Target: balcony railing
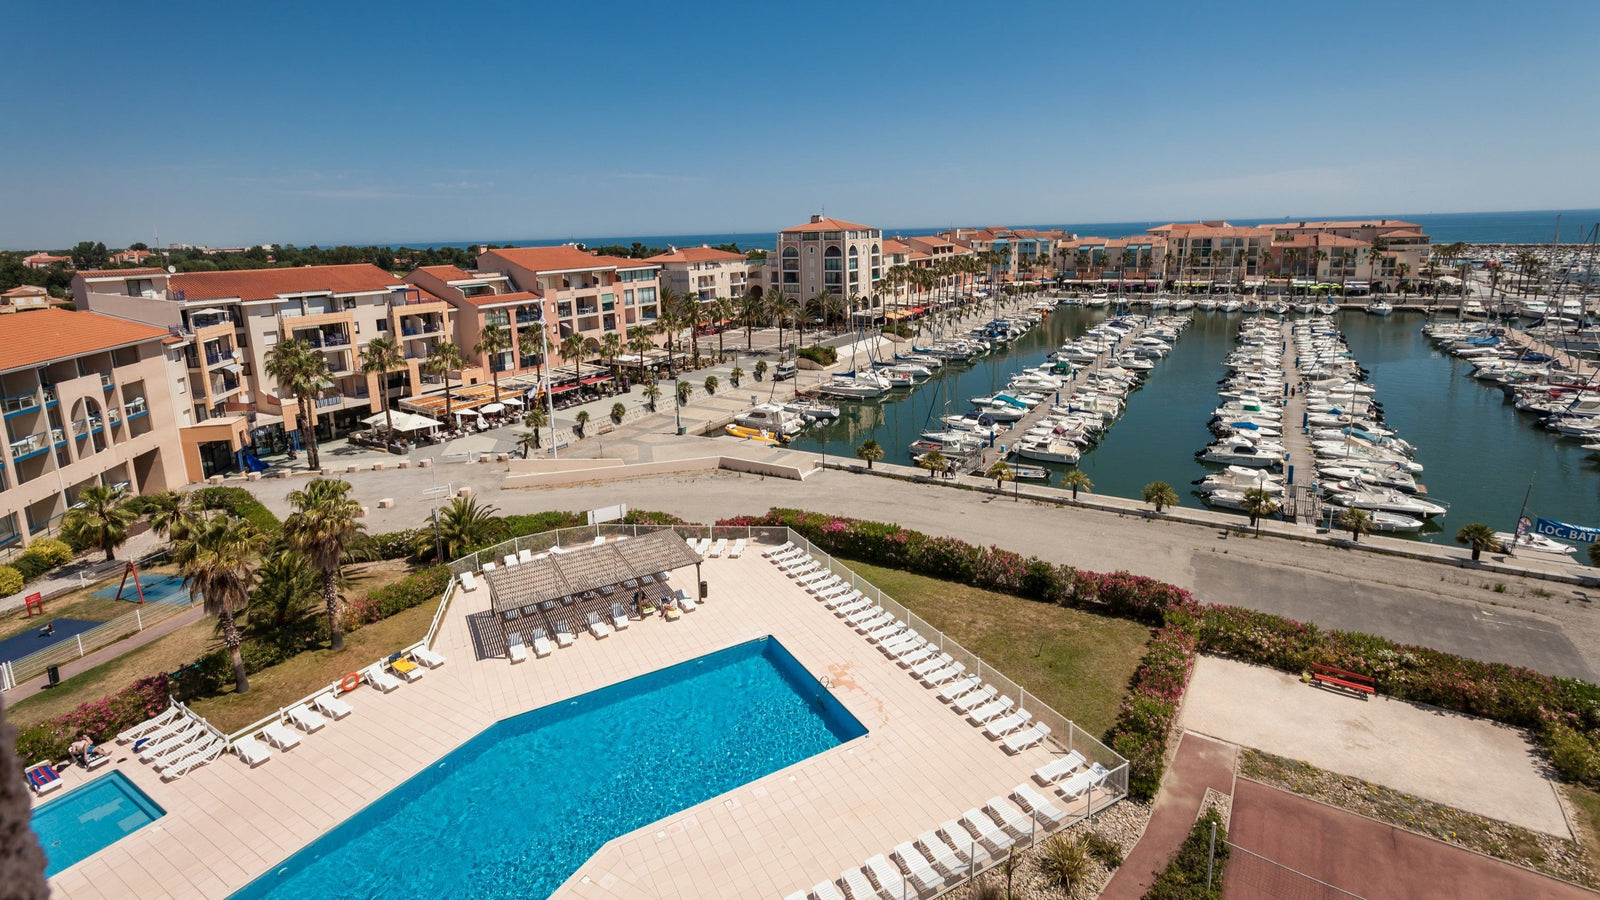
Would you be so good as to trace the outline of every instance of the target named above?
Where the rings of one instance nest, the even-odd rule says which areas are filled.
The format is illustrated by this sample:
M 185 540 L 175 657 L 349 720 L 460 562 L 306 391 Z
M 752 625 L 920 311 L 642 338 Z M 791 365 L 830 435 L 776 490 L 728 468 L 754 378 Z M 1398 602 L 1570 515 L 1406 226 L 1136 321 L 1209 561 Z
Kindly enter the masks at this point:
M 330 408 L 340 405 L 343 399 L 341 395 L 335 395 L 320 397 L 315 400 L 315 404 L 318 409 Z
M 208 349 L 206 353 L 206 357 L 208 365 L 215 365 L 227 361 L 232 361 L 235 357 L 235 352 L 231 349 L 223 351 L 213 350 Z
M 42 453 L 49 449 L 48 433 L 41 431 L 10 442 L 10 450 L 13 460 L 20 461 Z
M 31 391 L 0 398 L 0 411 L 7 417 L 40 408 L 40 399 L 38 391 Z
M 222 377 L 215 380 L 211 392 L 214 398 L 237 391 L 241 385 L 239 379 L 230 377 Z
M 138 397 L 123 405 L 127 415 L 130 419 L 137 416 L 148 414 L 148 410 L 146 398 L 142 397 Z
M 114 379 L 111 373 L 102 373 L 100 376 L 102 390 L 111 390 L 115 388 L 115 384 Z

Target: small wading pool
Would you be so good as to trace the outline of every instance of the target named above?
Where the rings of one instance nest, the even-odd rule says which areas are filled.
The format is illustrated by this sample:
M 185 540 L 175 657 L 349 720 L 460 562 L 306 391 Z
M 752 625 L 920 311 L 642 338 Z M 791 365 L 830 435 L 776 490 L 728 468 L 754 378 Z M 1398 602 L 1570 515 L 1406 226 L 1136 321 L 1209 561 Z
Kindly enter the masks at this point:
M 163 816 L 165 812 L 119 771 L 112 772 L 33 809 L 31 824 L 48 858 L 46 876 L 52 876 Z
M 233 900 L 384 897 L 541 898 L 549 896 L 607 841 L 867 733 L 864 727 L 770 635 L 498 722 L 233 895 Z

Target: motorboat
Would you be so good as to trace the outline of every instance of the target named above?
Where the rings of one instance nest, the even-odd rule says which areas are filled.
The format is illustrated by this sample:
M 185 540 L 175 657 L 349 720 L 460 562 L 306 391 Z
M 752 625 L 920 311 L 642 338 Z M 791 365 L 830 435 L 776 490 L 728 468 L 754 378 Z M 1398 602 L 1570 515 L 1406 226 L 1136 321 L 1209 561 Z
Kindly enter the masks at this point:
M 777 434 L 764 429 L 751 428 L 731 423 L 725 426 L 725 431 L 730 435 L 753 441 L 775 445 L 787 443 L 789 439 L 787 435 Z
M 817 389 L 823 394 L 845 398 L 867 398 L 879 396 L 887 392 L 893 386 L 889 379 L 871 371 L 857 371 L 852 373 L 835 375 L 831 381 L 822 385 Z
M 1216 442 L 1197 453 L 1197 457 L 1203 461 L 1216 464 L 1241 466 L 1257 468 L 1266 468 L 1276 465 L 1282 460 L 1285 450 L 1281 444 L 1264 440 L 1257 442 L 1234 437 L 1228 440 Z
M 797 397 L 793 400 L 782 405 L 784 409 L 805 419 L 820 421 L 826 421 L 837 419 L 839 415 L 839 410 L 838 406 L 811 399 Z
M 1366 306 L 1366 313 L 1377 316 L 1387 316 L 1392 314 L 1394 310 L 1393 305 L 1383 300 L 1375 300 Z
M 1339 310 L 1337 305 L 1331 302 L 1325 302 L 1318 305 L 1315 310 L 1317 314 L 1325 316 L 1331 316 L 1336 314 Z
M 1014 452 L 1018 457 L 1037 461 L 1064 464 L 1075 464 L 1081 459 L 1081 451 L 1072 443 L 1051 438 L 1040 440 L 1031 440 L 1025 439 L 1016 445 Z
M 1392 512 L 1413 517 L 1429 518 L 1444 515 L 1448 509 L 1443 505 L 1395 490 L 1373 488 L 1356 481 L 1336 483 L 1327 487 L 1331 487 L 1330 502 L 1342 507 L 1370 510 Z M 1351 488 L 1344 491 L 1338 488 Z
M 1387 533 L 1414 533 L 1420 531 L 1425 523 L 1422 519 L 1393 512 L 1379 510 L 1369 512 L 1369 523 L 1372 531 Z
M 1518 534 L 1503 532 L 1496 532 L 1495 536 L 1503 551 L 1514 553 L 1519 550 L 1524 550 L 1556 554 L 1572 554 L 1577 551 L 1574 546 L 1553 540 L 1547 536 L 1530 530 Z
M 768 403 L 758 405 L 734 416 L 734 424 L 749 430 L 772 432 L 785 438 L 801 431 L 805 425 L 805 421 L 800 415 L 790 411 L 783 406 Z

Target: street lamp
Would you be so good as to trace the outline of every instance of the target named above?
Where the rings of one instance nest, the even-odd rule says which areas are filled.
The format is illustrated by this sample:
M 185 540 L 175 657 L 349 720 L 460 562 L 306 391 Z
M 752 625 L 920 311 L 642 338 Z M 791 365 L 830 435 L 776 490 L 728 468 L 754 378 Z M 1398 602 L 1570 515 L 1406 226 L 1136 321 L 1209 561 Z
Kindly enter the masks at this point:
M 550 390 L 550 362 L 548 354 L 548 335 L 544 315 L 544 307 L 542 302 L 539 307 L 539 317 L 536 321 L 539 327 L 541 338 L 541 355 L 544 361 L 542 372 L 543 387 L 547 409 L 547 420 L 551 431 L 550 446 L 552 459 L 558 459 L 558 449 L 556 445 L 553 395 Z

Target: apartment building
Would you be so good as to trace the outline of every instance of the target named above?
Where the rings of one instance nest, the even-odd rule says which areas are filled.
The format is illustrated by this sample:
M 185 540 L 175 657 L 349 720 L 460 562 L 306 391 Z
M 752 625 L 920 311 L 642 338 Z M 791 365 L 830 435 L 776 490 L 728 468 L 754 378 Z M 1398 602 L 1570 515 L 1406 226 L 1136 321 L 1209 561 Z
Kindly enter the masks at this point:
M 0 446 L 0 547 L 23 547 L 35 537 L 53 531 L 84 488 L 98 485 L 121 485 L 138 494 L 158 492 L 185 482 L 184 467 L 180 457 L 163 343 L 173 339 L 166 329 L 91 313 L 51 308 L 0 317 L 0 414 L 4 418 L 6 439 Z
M 1431 257 L 1430 241 L 1419 225 L 1394 219 L 1341 221 L 1305 221 L 1252 226 L 1234 226 L 1224 221 L 1173 223 L 1148 230 L 1150 235 L 1166 243 L 1168 264 L 1167 278 L 1182 286 L 1239 285 L 1247 288 L 1260 287 L 1277 276 L 1292 284 L 1337 283 L 1352 291 L 1394 291 L 1402 280 L 1419 275 Z
M 777 289 L 788 297 L 808 300 L 825 291 L 846 298 L 855 297 L 872 298 L 876 292 L 876 282 L 883 276 L 882 233 L 879 229 L 813 214 L 809 222 L 779 231 L 776 252 L 768 256 L 768 289 Z
M 538 301 L 544 323 L 548 323 L 552 355 L 558 353 L 560 339 L 575 333 L 600 341 L 609 333 L 625 342 L 631 329 L 653 327 L 659 316 L 660 266 L 651 261 L 594 255 L 574 245 L 494 249 L 478 255 L 478 275 L 505 275 L 505 286 Z M 511 318 L 508 310 L 486 309 L 480 319 L 504 324 Z M 518 325 L 519 343 L 524 325 Z
M 554 332 L 547 332 L 544 344 L 540 340 L 543 300 L 537 293 L 517 289 L 508 275 L 492 272 L 468 272 L 455 266 L 443 265 L 418 268 L 406 276 L 406 282 L 447 303 L 452 309 L 458 346 L 464 356 L 483 372 L 516 373 L 541 365 L 545 346 L 554 350 L 560 339 Z M 510 347 L 491 359 L 475 349 L 482 340 L 486 326 L 493 324 L 507 330 Z
M 45 288 L 32 285 L 19 285 L 0 294 L 0 313 L 8 313 L 46 308 L 51 305 L 48 292 Z
M 742 254 L 719 250 L 704 246 L 691 248 L 673 248 L 667 253 L 647 258 L 645 262 L 660 266 L 659 279 L 663 287 L 678 293 L 695 297 L 702 302 L 723 298 L 738 298 L 745 294 L 749 286 L 747 279 L 749 267 L 747 258 Z
M 74 300 L 90 310 L 166 329 L 176 340 L 167 350 L 180 363 L 174 384 L 185 399 L 176 412 L 186 459 L 199 460 L 187 473 L 195 480 L 235 466 L 238 436 L 267 452 L 293 447 L 299 422 L 296 402 L 266 372 L 266 357 L 281 340 L 299 339 L 319 351 L 327 362 L 330 381 L 316 402 L 318 438 L 330 439 L 357 427 L 361 419 L 382 409 L 377 377 L 360 372 L 360 353 L 375 337 L 388 336 L 400 344 L 407 368 L 388 374 L 389 395 L 423 392 L 427 377 L 419 367 L 433 343 L 453 339 L 451 305 L 369 264 L 170 274 L 160 269 L 95 270 L 78 273 L 73 282 Z
M 1166 274 L 1166 239 L 1147 235 L 1122 238 L 1076 237 L 1056 242 L 1054 276 L 1061 282 L 1077 286 L 1100 287 L 1116 287 L 1138 291 L 1156 290 L 1163 286 Z

